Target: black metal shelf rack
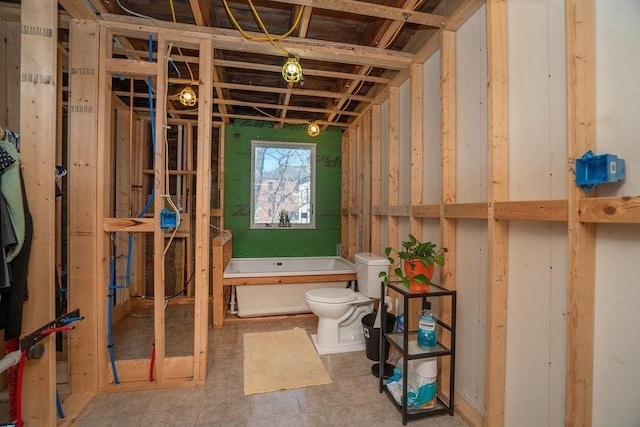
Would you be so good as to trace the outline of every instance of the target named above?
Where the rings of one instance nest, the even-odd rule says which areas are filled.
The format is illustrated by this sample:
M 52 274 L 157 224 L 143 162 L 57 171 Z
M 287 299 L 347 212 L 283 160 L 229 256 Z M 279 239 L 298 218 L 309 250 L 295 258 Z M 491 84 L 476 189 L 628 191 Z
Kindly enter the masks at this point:
M 423 292 L 406 289 L 401 282 L 391 282 L 387 286 L 402 295 L 405 318 L 405 326 L 402 332 L 385 331 L 386 319 L 386 306 L 381 303 L 380 354 L 380 360 L 386 360 L 385 347 L 385 342 L 389 342 L 401 354 L 403 362 L 402 381 L 403 391 L 400 405 L 385 386 L 383 376 L 379 375 L 379 392 L 387 395 L 402 415 L 402 422 L 404 426 L 409 421 L 425 417 L 439 415 L 448 413 L 451 417 L 454 413 L 455 377 L 455 348 L 456 326 L 456 291 L 448 290 L 436 285 L 430 285 L 428 291 Z M 433 357 L 449 357 L 449 399 L 437 392 L 437 402 L 435 407 L 426 409 L 408 408 L 407 401 L 408 367 L 408 361 Z M 439 336 L 448 332 L 450 339 L 450 346 L 446 346 L 439 341 L 435 347 L 423 348 L 413 344 L 417 342 L 417 331 L 410 330 L 409 307 L 410 299 L 418 298 L 422 299 L 422 307 L 426 308 L 428 298 L 436 297 L 451 297 L 451 320 L 449 324 L 437 319 L 437 324 L 440 328 Z M 383 302 L 387 290 L 383 282 L 380 289 Z

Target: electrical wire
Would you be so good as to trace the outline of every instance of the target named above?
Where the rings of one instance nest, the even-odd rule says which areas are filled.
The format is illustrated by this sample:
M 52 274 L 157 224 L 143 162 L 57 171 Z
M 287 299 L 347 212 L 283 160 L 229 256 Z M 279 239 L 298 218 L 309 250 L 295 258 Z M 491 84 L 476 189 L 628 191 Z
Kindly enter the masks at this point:
M 304 8 L 300 8 L 293 24 L 288 31 L 281 35 L 272 36 L 267 29 L 257 10 L 251 0 L 248 0 L 248 3 L 254 17 L 254 18 L 265 35 L 264 37 L 259 37 L 251 35 L 244 30 L 237 21 L 230 9 L 227 0 L 222 0 L 230 20 L 234 26 L 246 39 L 254 41 L 268 41 L 276 48 L 284 52 L 289 56 L 290 54 L 287 50 L 278 45 L 276 42 L 290 36 L 295 31 L 298 26 L 302 16 Z
M 173 22 L 175 23 L 177 22 L 175 10 L 173 0 L 169 0 L 171 11 Z M 186 65 L 190 75 L 192 83 L 193 85 L 194 79 L 193 74 L 190 65 L 187 61 L 185 61 L 185 65 Z M 177 48 L 179 55 L 183 56 L 181 49 L 179 47 Z M 169 51 L 171 50 L 170 48 Z
M 117 3 L 120 8 L 124 11 L 134 16 L 147 19 L 156 20 L 155 18 L 145 15 L 135 12 L 129 9 L 128 9 L 121 4 L 120 0 L 116 0 Z

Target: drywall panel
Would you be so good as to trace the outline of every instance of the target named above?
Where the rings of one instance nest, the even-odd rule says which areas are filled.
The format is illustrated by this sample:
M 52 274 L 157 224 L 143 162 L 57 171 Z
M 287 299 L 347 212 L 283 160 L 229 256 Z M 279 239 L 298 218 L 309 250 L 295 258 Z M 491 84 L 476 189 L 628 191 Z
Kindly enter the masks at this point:
M 508 58 L 509 142 L 509 200 L 540 200 L 566 198 L 567 191 L 566 176 L 566 72 L 564 22 L 564 0 L 529 0 L 507 3 Z
M 441 174 L 441 143 L 440 139 L 441 131 L 440 88 L 440 52 L 438 51 L 423 64 L 423 135 L 423 165 L 422 196 L 423 204 L 440 204 L 442 179 Z
M 596 0 L 596 121 L 597 153 L 613 153 L 626 160 L 626 177 L 623 183 L 601 185 L 596 188 L 598 196 L 636 195 L 640 193 L 640 172 L 637 166 L 640 162 L 640 109 L 638 105 L 640 97 L 640 3 L 636 0 L 620 0 L 613 2 L 602 0 Z
M 566 343 L 566 323 L 567 265 L 568 261 L 566 228 L 558 224 L 521 222 L 512 221 L 509 226 L 509 242 L 506 357 L 505 384 L 505 425 L 529 426 L 552 425 L 564 425 L 564 406 Z
M 638 386 L 640 382 L 640 335 L 637 328 L 640 323 L 640 288 L 638 278 L 638 261 L 640 257 L 640 227 L 636 225 L 599 225 L 597 235 L 596 259 L 595 322 L 593 395 L 593 426 L 640 426 L 640 408 L 638 397 Z
M 636 225 L 599 225 L 597 231 L 595 308 L 593 426 L 623 425 L 640 425 L 640 407 L 638 403 L 638 385 L 640 381 L 640 335 L 637 330 L 640 319 L 640 289 L 637 263 L 640 258 L 640 227 Z M 636 0 L 620 0 L 616 1 L 596 0 L 596 113 L 597 153 L 615 153 L 626 160 L 626 178 L 623 183 L 600 185 L 596 190 L 599 196 L 636 195 L 640 192 L 640 175 L 637 171 L 640 160 L 638 101 L 640 93 L 640 3 Z
M 456 33 L 456 190 L 458 203 L 487 201 L 487 88 L 486 23 L 486 9 L 483 5 Z
M 410 157 L 411 147 L 411 140 L 410 102 L 411 98 L 410 93 L 410 83 L 408 79 L 399 87 L 399 147 L 398 154 L 399 186 L 398 205 L 410 205 L 411 201 L 411 161 Z
M 456 392 L 460 395 L 482 415 L 484 412 L 485 351 L 486 340 L 487 250 L 487 229 L 485 221 L 463 220 L 456 220 L 456 288 L 458 292 L 457 299 L 456 379 Z

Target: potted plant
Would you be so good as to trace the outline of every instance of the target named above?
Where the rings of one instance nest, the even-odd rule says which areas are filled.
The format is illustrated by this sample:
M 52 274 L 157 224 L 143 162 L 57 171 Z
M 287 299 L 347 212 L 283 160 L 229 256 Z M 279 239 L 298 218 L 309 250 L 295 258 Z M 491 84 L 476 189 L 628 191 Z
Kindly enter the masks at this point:
M 435 265 L 443 266 L 445 261 L 444 255 L 447 251 L 446 247 L 438 248 L 436 244 L 432 242 L 421 242 L 410 233 L 407 240 L 402 242 L 402 250 L 396 250 L 391 247 L 385 247 L 385 255 L 390 263 L 390 268 L 398 279 L 401 280 L 406 288 L 423 291 L 427 291 L 433 277 Z M 383 278 L 383 282 L 387 285 L 389 280 L 388 272 L 382 271 L 379 277 Z

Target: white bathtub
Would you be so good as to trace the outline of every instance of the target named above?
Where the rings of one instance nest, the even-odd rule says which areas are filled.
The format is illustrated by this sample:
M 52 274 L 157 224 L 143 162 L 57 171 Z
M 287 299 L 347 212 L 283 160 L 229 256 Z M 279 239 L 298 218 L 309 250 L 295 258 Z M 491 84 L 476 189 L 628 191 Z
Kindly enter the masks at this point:
M 225 269 L 223 276 L 226 285 L 236 285 L 236 293 L 239 317 L 249 317 L 290 314 L 309 313 L 310 311 L 304 299 L 305 293 L 311 289 L 330 287 L 347 287 L 350 281 L 356 280 L 356 273 L 355 264 L 340 257 L 285 257 L 281 258 L 232 258 Z

